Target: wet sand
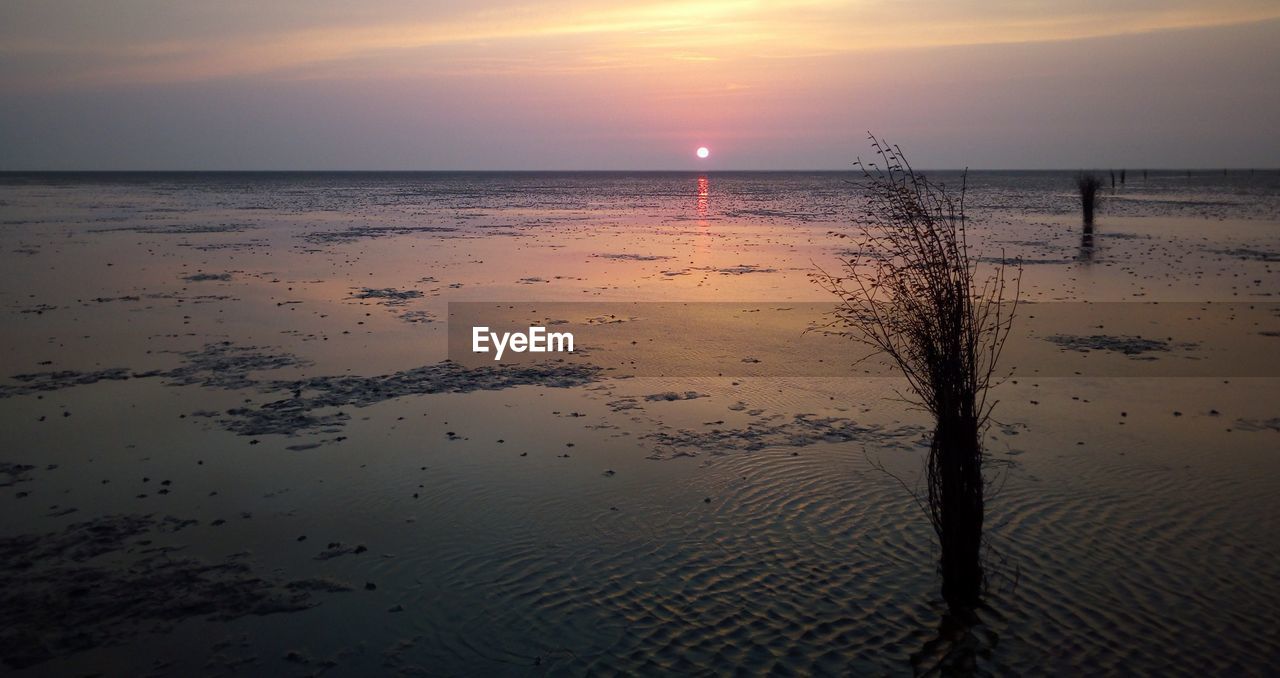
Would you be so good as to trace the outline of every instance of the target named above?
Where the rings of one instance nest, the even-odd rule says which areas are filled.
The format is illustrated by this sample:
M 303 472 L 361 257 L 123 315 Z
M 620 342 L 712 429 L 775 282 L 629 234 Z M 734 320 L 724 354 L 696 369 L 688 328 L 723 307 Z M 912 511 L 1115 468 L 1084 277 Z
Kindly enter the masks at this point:
M 929 526 L 894 476 L 914 478 L 927 447 L 928 421 L 894 400 L 894 378 L 686 374 L 623 378 L 587 357 L 569 364 L 480 367 L 447 362 L 448 302 L 828 302 L 807 276 L 858 244 L 832 237 L 857 215 L 845 174 L 712 174 L 699 190 L 698 175 L 167 175 L 0 178 L 0 451 L 0 566 L 10 584 L 0 605 L 0 660 L 18 675 L 104 671 L 110 674 L 494 673 L 730 670 L 885 674 L 972 660 L 987 671 L 1261 672 L 1280 657 L 1277 645 L 1280 379 L 1239 374 L 1195 376 L 1017 376 L 1002 385 L 989 449 L 1002 463 L 987 522 L 994 576 L 981 628 L 958 636 L 943 624 Z M 985 174 L 971 178 L 974 232 L 982 256 L 1022 260 L 1024 298 L 1047 307 L 1084 302 L 1255 303 L 1263 319 L 1243 330 L 1224 321 L 1157 335 L 1065 323 L 1036 340 L 1060 360 L 1166 361 L 1220 339 L 1266 352 L 1280 283 L 1280 178 L 1160 175 L 1108 197 L 1092 238 L 1082 237 L 1067 173 Z

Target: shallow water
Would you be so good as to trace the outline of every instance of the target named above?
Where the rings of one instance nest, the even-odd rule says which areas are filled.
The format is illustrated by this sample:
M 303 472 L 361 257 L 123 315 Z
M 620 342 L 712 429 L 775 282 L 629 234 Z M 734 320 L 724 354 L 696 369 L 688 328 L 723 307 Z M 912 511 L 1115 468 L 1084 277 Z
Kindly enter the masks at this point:
M 705 377 L 619 379 L 591 368 L 483 373 L 445 366 L 447 301 L 826 301 L 806 276 L 858 244 L 834 238 L 859 212 L 850 173 L 262 174 L 0 175 L 0 503 L 0 566 L 13 586 L 1 605 L 0 658 L 20 675 L 100 670 L 110 674 L 339 673 L 731 672 L 900 673 L 971 665 L 984 672 L 1262 673 L 1278 660 L 1279 381 L 1273 378 L 1020 378 L 1003 384 L 988 449 L 1002 462 L 987 518 L 992 580 L 981 627 L 959 635 L 943 621 L 930 527 L 897 478 L 913 481 L 923 459 L 927 420 L 891 399 L 901 384 L 891 378 Z M 1154 173 L 1107 195 L 1093 239 L 1081 237 L 1068 173 L 971 173 L 972 240 L 981 256 L 1022 259 L 1024 297 L 1033 301 L 1273 302 L 1280 289 L 1280 174 Z M 1081 326 L 1085 340 L 1107 331 Z

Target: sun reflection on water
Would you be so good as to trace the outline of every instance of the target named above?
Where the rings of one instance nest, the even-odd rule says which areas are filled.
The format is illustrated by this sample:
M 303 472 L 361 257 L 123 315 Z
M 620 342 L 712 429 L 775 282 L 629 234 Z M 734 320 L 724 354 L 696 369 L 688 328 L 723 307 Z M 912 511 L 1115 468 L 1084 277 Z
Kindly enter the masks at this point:
M 700 175 L 697 181 L 697 195 L 696 210 L 699 221 L 699 225 L 704 227 L 708 225 L 707 218 L 709 203 L 709 181 L 706 175 Z

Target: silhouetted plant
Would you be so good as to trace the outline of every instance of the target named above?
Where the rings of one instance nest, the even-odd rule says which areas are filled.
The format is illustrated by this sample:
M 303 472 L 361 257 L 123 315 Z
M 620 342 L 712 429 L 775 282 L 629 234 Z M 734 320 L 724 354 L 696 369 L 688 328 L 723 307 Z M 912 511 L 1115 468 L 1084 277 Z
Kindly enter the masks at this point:
M 990 272 L 979 277 L 977 263 L 970 255 L 967 234 L 964 178 L 957 197 L 913 170 L 899 148 L 869 136 L 878 162 L 857 162 L 865 181 L 867 219 L 860 222 L 863 253 L 843 263 L 843 275 L 815 274 L 816 282 L 841 300 L 830 325 L 836 333 L 867 345 L 889 358 L 906 379 L 911 394 L 904 398 L 928 411 L 936 422 L 926 468 L 928 492 L 925 508 L 941 545 L 942 596 L 954 611 L 971 610 L 979 601 L 985 577 L 980 556 L 984 510 L 983 440 L 994 403 L 987 398 L 1018 301 L 1021 270 L 1008 277 L 1003 257 Z
M 1080 172 L 1076 177 L 1076 183 L 1082 203 L 1083 217 L 1084 223 L 1087 228 L 1091 228 L 1094 222 L 1094 216 L 1097 203 L 1097 194 L 1102 185 L 1102 180 L 1092 173 Z

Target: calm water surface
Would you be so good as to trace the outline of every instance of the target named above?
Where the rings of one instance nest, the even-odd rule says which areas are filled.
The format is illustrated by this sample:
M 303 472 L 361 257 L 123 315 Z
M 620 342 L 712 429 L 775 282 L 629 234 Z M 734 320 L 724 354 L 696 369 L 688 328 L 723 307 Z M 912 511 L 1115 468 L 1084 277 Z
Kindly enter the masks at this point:
M 0 174 L 0 560 L 9 589 L 0 605 L 0 657 L 16 675 L 98 672 L 114 675 L 318 674 L 849 673 L 1265 673 L 1279 661 L 1280 384 L 1274 378 L 1020 379 L 999 386 L 987 531 L 992 579 L 981 627 L 960 632 L 944 619 L 930 528 L 907 491 L 920 470 L 928 421 L 894 400 L 894 379 L 615 379 L 606 371 L 517 372 L 496 380 L 443 364 L 447 301 L 823 301 L 806 276 L 859 245 L 833 237 L 860 215 L 853 173 L 223 173 L 163 174 Z M 1280 173 L 1128 173 L 1126 184 L 1106 194 L 1096 234 L 1081 238 L 1070 172 L 973 172 L 966 178 L 975 249 L 989 261 L 1002 254 L 1024 260 L 1024 297 L 1033 301 L 1273 301 L 1280 290 Z M 932 175 L 958 187 L 958 172 Z

